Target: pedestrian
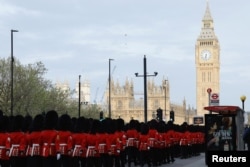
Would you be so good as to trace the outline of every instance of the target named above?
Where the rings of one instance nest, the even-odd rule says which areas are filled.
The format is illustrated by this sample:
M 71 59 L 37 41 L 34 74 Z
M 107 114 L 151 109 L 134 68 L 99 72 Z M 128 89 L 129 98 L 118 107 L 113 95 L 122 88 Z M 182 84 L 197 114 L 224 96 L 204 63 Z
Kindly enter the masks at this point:
M 243 139 L 246 144 L 247 144 L 248 150 L 249 152 L 250 150 L 250 128 L 248 128 L 250 127 L 246 128 L 243 135 Z

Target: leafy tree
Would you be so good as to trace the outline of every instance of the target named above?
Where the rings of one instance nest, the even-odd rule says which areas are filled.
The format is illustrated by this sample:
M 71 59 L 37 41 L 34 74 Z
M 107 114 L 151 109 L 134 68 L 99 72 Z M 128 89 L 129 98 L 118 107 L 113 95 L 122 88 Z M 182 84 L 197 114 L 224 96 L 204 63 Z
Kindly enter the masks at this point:
M 97 104 L 91 104 L 89 105 L 85 106 L 87 107 L 83 107 L 83 109 L 81 113 L 81 115 L 85 117 L 86 118 L 90 118 L 99 119 L 100 115 L 101 109 Z
M 18 114 L 35 116 L 36 114 L 45 113 L 49 110 L 56 110 L 59 115 L 66 113 L 73 117 L 78 117 L 78 104 L 76 99 L 71 98 L 74 92 L 70 90 L 66 91 L 55 87 L 50 80 L 45 79 L 44 76 L 47 72 L 47 70 L 42 62 L 38 62 L 31 64 L 26 65 L 22 65 L 18 60 L 15 60 L 13 68 L 13 114 L 16 115 Z M 5 115 L 10 115 L 11 93 L 10 63 L 11 63 L 10 59 L 0 59 L 0 108 Z M 97 104 L 90 104 L 86 106 L 82 105 L 81 112 L 81 116 L 89 118 L 99 119 L 99 115 L 101 110 Z
M 42 62 L 37 62 L 33 64 L 23 65 L 17 60 L 15 60 L 13 70 L 14 68 L 13 79 L 13 115 L 22 114 L 24 115 L 29 114 L 33 116 L 39 113 L 49 111 L 47 110 L 53 109 L 61 113 L 67 112 L 72 106 L 71 101 L 68 100 L 72 92 L 65 92 L 56 88 L 53 85 L 51 81 L 45 79 L 44 76 L 46 74 L 47 70 Z M 6 115 L 10 114 L 11 95 L 10 74 L 10 59 L 0 59 L 0 107 Z

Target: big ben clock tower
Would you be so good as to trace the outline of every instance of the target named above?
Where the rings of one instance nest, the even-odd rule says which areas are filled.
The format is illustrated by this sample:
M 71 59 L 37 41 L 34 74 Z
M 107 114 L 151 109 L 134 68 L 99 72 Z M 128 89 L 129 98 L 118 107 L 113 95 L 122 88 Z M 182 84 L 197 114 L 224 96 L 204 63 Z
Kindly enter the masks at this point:
M 210 11 L 208 2 L 207 1 L 207 5 L 204 17 L 203 16 L 201 32 L 196 42 L 195 49 L 196 76 L 196 101 L 197 115 L 199 116 L 203 116 L 208 111 L 204 110 L 204 107 L 209 105 L 209 95 L 207 91 L 209 87 L 212 91 L 212 93 L 219 93 L 220 89 L 220 47 L 218 39 L 215 34 L 214 30 L 213 19 L 212 19 Z

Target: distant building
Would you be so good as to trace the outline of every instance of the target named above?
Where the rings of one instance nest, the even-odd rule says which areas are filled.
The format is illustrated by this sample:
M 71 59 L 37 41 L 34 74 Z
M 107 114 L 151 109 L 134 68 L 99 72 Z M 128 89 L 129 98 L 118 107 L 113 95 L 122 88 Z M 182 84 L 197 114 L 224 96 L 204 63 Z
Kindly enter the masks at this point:
M 90 97 L 91 99 L 90 90 L 90 83 L 89 81 L 85 79 L 82 83 L 81 81 L 80 87 L 81 93 L 80 92 L 81 98 L 81 103 L 84 104 L 90 104 Z M 68 81 L 62 82 L 57 81 L 55 85 L 55 87 L 65 92 L 66 93 L 72 93 L 69 91 L 73 91 L 70 89 L 70 85 L 69 85 Z M 76 83 L 75 86 L 75 90 L 74 88 L 72 97 L 69 97 L 70 100 L 74 100 L 78 102 L 79 96 L 79 83 Z
M 91 95 L 90 92 L 90 82 L 86 79 L 84 79 L 81 83 L 80 89 L 81 91 L 80 96 L 81 94 L 81 103 L 86 104 L 90 104 Z M 75 93 L 76 99 L 79 99 L 79 83 L 76 83 L 75 89 Z
M 61 82 L 57 81 L 55 85 L 56 88 L 61 90 L 66 93 L 68 93 L 70 90 L 70 86 L 68 82 L 68 81 Z
M 160 107 L 163 111 L 163 120 L 168 121 L 171 119 L 169 114 L 172 109 L 175 114 L 175 119 L 174 123 L 178 124 L 182 124 L 183 122 L 187 122 L 192 124 L 193 117 L 195 114 L 195 109 L 190 109 L 192 108 L 186 106 L 186 101 L 184 98 L 182 104 L 171 103 L 170 99 L 169 84 L 168 80 L 163 79 L 161 85 L 156 85 L 153 80 L 148 80 L 147 87 L 147 102 L 148 106 L 147 111 L 147 115 L 148 121 L 156 118 L 156 110 Z M 135 119 L 141 121 L 139 122 L 144 122 L 144 98 L 135 98 L 142 93 L 136 93 L 134 90 L 133 82 L 127 79 L 124 86 L 120 85 L 119 81 L 115 82 L 111 79 L 111 89 L 110 93 L 111 103 L 111 118 L 116 119 L 120 117 L 126 121 L 124 122 L 128 122 L 132 119 Z M 108 88 L 105 93 L 106 101 L 106 106 L 104 114 L 108 117 L 108 108 L 109 92 Z

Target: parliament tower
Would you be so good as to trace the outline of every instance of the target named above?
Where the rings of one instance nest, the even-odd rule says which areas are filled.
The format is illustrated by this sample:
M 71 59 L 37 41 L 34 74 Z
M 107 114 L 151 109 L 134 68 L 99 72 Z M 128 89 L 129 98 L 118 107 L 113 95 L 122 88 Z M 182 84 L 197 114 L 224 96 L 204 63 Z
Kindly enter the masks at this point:
M 196 42 L 195 49 L 196 76 L 196 101 L 197 115 L 200 116 L 205 116 L 203 115 L 209 112 L 205 110 L 204 111 L 204 107 L 209 105 L 209 95 L 207 91 L 210 88 L 212 91 L 212 93 L 218 93 L 219 95 L 220 89 L 220 47 L 218 39 L 215 34 L 214 29 L 214 24 L 213 19 L 211 15 L 208 2 L 207 1 L 207 5 L 204 17 L 203 16 L 201 32 Z

